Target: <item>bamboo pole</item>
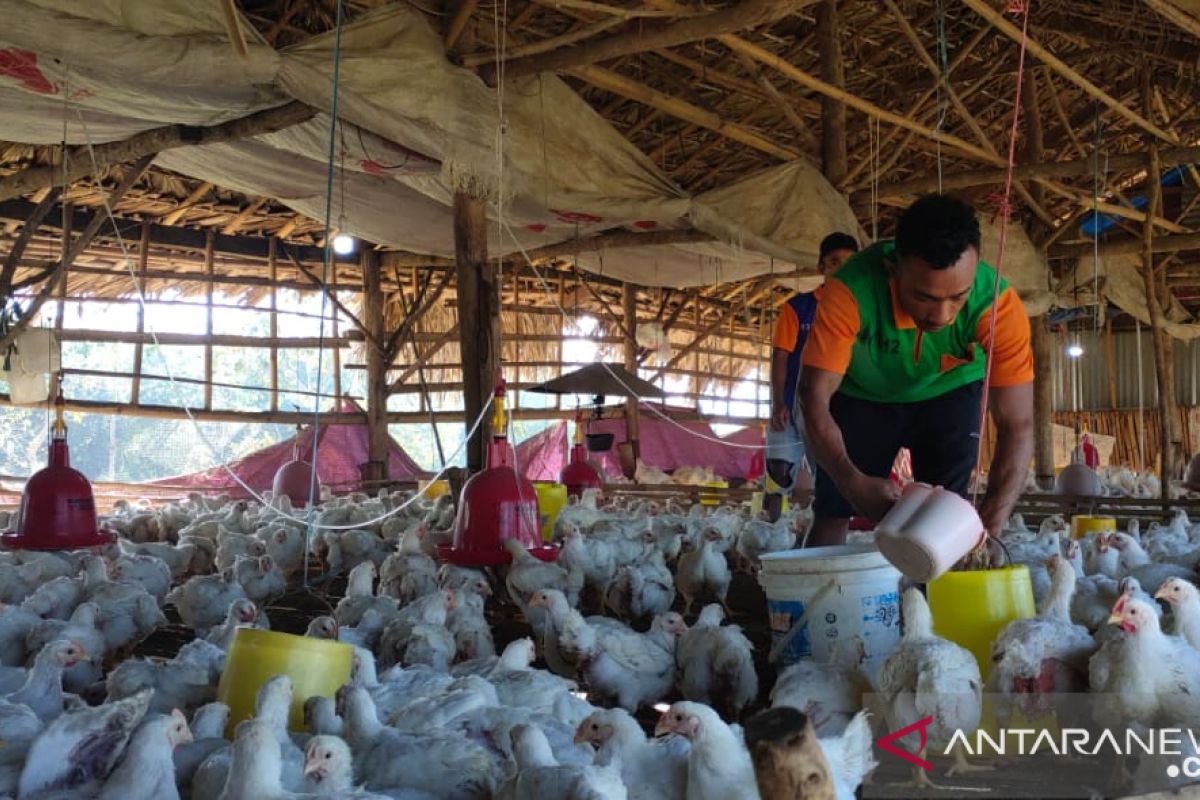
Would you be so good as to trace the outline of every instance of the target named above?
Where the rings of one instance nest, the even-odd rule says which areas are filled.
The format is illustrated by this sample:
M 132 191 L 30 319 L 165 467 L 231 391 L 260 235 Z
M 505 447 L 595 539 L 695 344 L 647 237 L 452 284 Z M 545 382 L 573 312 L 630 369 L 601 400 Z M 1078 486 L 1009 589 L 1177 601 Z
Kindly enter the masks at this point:
M 452 52 L 456 46 L 478 4 L 478 0 L 460 0 L 457 8 L 446 29 L 444 40 L 444 47 L 447 52 Z
M 1048 328 L 1045 315 L 1030 319 L 1034 369 L 1034 422 L 1035 447 L 1034 454 L 1035 478 L 1040 488 L 1049 489 L 1055 480 L 1052 416 L 1054 387 L 1052 370 L 1053 360 L 1053 335 Z
M 826 178 L 834 187 L 841 188 L 848 172 L 846 127 L 847 123 L 847 111 L 844 103 L 828 95 L 822 95 L 821 136 L 822 170 Z M 839 35 L 837 0 L 821 0 L 816 9 L 816 17 L 821 79 L 833 87 L 844 91 L 845 85 L 844 65 Z
M 269 292 L 269 336 L 272 343 L 269 350 L 270 411 L 277 412 L 279 405 L 279 355 L 277 346 L 274 344 L 278 337 L 277 290 L 276 282 L 277 276 L 277 252 L 279 241 L 276 237 L 270 237 L 268 244 L 268 267 L 271 284 Z
M 1050 68 L 1082 90 L 1089 96 L 1105 105 L 1130 122 L 1156 137 L 1170 143 L 1177 143 L 1175 138 L 1092 83 L 1061 60 L 1031 37 L 1025 36 L 1026 50 Z M 1022 32 L 1018 27 L 1007 20 L 984 0 L 963 0 L 967 5 L 1003 34 L 1016 42 L 1022 41 Z
M 141 227 L 141 234 L 138 255 L 138 290 L 144 297 L 145 291 L 145 273 L 147 268 L 149 249 L 149 236 L 150 230 L 148 222 L 143 221 Z M 140 342 L 135 344 L 131 393 L 131 402 L 135 405 L 140 404 L 141 374 L 143 370 L 143 354 L 144 344 Z M 143 303 L 138 302 L 136 309 L 137 319 L 136 328 L 137 334 L 143 334 L 145 327 L 145 315 Z
M 554 51 L 507 62 L 504 68 L 505 78 L 512 79 L 545 71 L 552 72 L 609 61 L 625 55 L 674 46 L 713 37 L 718 34 L 748 29 L 772 22 L 815 2 L 817 0 L 745 0 L 740 3 L 707 13 L 676 20 L 632 20 L 611 36 Z M 496 71 L 494 66 L 483 66 L 481 76 L 488 85 L 495 85 Z
M 737 123 L 724 120 L 717 114 L 603 68 L 594 66 L 579 66 L 567 70 L 568 73 L 595 86 L 650 106 L 683 120 L 687 121 L 785 161 L 789 161 L 798 157 L 798 152 L 781 146 L 764 136 Z
M 1116 372 L 1112 323 L 1111 319 L 1105 321 L 1105 357 L 1108 391 L 1109 407 L 1113 409 L 1118 408 L 1116 383 Z
M 481 414 L 499 371 L 499 307 L 494 265 L 488 262 L 487 251 L 486 204 L 481 199 L 460 191 L 455 193 L 453 204 L 460 348 L 463 367 L 464 410 L 467 419 L 472 421 Z M 485 444 L 493 435 L 490 419 L 483 419 L 467 446 L 467 466 L 470 471 L 480 471 L 485 465 Z
M 17 237 L 12 243 L 4 259 L 2 270 L 0 270 L 0 300 L 5 300 L 9 297 L 16 271 L 27 247 L 40 225 L 53 208 L 61 194 L 61 187 L 50 187 L 25 220 Z
M 388 451 L 387 408 L 388 390 L 387 375 L 388 361 L 386 353 L 379 347 L 369 347 L 367 351 L 367 393 L 368 459 L 362 473 L 362 479 L 379 481 L 388 479 Z M 364 247 L 360 253 L 363 287 L 362 301 L 363 329 L 364 335 L 369 334 L 377 343 L 386 339 L 386 321 L 378 255 L 372 248 Z
M 1146 301 L 1150 318 L 1159 406 L 1160 476 L 1163 499 L 1169 499 L 1170 483 L 1176 476 L 1174 451 L 1177 444 L 1173 365 L 1170 341 L 1164 329 L 1165 316 L 1156 274 L 1153 248 L 1154 226 L 1150 219 L 1157 215 L 1161 205 L 1160 167 L 1157 142 L 1151 140 L 1148 144 L 1149 154 L 1146 179 L 1149 201 L 1142 233 L 1142 267 Z M 1148 111 L 1152 108 L 1150 69 L 1146 65 L 1141 76 L 1143 104 Z

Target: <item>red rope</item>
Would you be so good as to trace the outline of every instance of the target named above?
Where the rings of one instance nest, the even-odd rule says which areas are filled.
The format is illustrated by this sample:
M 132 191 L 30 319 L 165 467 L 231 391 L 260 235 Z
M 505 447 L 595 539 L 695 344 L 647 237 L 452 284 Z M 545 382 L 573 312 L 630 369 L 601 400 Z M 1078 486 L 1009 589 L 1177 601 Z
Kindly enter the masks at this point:
M 1027 46 L 1027 32 L 1031 0 L 1008 0 L 1007 11 L 1023 16 L 1019 56 L 1017 70 L 1013 118 L 1011 126 L 1003 194 L 998 199 L 997 207 L 1000 218 L 1000 232 L 993 290 L 993 300 L 989 317 L 989 345 L 983 390 L 977 454 L 974 500 L 978 505 L 979 487 L 979 476 L 982 466 L 988 407 L 990 382 L 994 360 L 990 351 L 994 349 L 994 344 L 1002 270 L 1006 248 L 1008 227 L 1012 208 L 1011 199 L 1021 107 L 1021 93 Z

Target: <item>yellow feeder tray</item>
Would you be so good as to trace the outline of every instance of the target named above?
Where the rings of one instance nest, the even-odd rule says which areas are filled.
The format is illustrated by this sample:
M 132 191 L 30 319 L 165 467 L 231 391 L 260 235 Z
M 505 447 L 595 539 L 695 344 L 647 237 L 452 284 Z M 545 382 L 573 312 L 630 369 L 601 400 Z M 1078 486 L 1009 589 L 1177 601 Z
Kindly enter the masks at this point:
M 218 687 L 218 699 L 229 706 L 231 711 L 226 736 L 232 739 L 237 722 L 254 717 L 257 692 L 265 682 L 278 675 L 285 674 L 291 679 L 294 692 L 287 726 L 293 731 L 304 731 L 303 704 L 309 696 L 320 695 L 332 699 L 339 688 L 350 680 L 353 649 L 350 645 L 339 642 L 251 628 L 239 628 L 235 636 Z
M 1071 538 L 1080 540 L 1090 533 L 1113 532 L 1117 531 L 1117 523 L 1115 518 L 1111 517 L 1080 515 L 1074 515 L 1071 520 Z
M 534 481 L 534 488 L 538 501 L 539 513 L 542 523 L 542 535 L 544 541 L 551 541 L 553 537 L 554 527 L 557 517 L 568 501 L 568 492 L 566 486 L 562 484 L 548 481 Z
M 427 480 L 423 480 L 418 483 L 419 489 L 419 493 L 428 499 L 432 500 L 449 493 L 451 489 L 448 481 L 444 480 L 431 481 Z
M 717 495 L 700 493 L 699 498 L 700 504 L 704 506 L 718 506 L 720 503 L 720 497 Z M 708 481 L 701 484 L 704 488 L 728 489 L 728 481 Z
M 1034 617 L 1036 610 L 1029 571 L 1025 565 L 1011 565 L 999 569 L 948 572 L 928 584 L 927 592 L 935 633 L 969 650 L 976 657 L 983 680 L 987 679 L 991 664 L 990 648 L 999 631 L 1013 620 Z

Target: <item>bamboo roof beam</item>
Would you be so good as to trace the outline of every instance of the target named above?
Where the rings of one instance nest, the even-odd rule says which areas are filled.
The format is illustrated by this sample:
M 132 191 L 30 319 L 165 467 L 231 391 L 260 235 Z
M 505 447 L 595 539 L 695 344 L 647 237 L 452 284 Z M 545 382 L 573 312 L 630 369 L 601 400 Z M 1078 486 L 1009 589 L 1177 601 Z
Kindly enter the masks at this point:
M 882 4 L 890 13 L 921 62 L 936 80 L 942 81 L 939 67 L 925 48 L 918 35 L 894 0 L 881 0 Z M 945 89 L 951 104 L 960 118 L 971 131 L 985 151 L 998 158 L 1000 154 L 982 127 L 949 82 L 945 80 Z M 1017 182 L 1015 188 L 1035 214 L 1048 226 L 1053 226 L 1054 219 L 1042 207 L 1022 183 Z
M 505 48 L 505 58 L 513 59 L 536 55 L 583 41 L 623 24 L 625 20 L 617 15 L 573 29 L 558 36 L 551 37 L 526 44 Z M 490 51 L 482 51 L 463 56 L 459 60 L 463 67 L 474 68 L 496 60 L 497 54 L 494 49 Z
M 783 115 L 805 145 L 811 147 L 815 146 L 816 138 L 805 121 L 789 101 L 762 73 L 755 62 L 743 54 L 738 53 L 738 58 L 744 69 L 753 79 L 770 101 Z
M 739 124 L 721 119 L 719 115 L 676 97 L 671 96 L 606 69 L 593 66 L 581 66 L 566 70 L 569 74 L 600 88 L 636 100 L 680 119 L 714 131 L 728 138 L 785 161 L 794 160 L 799 154 L 795 151 L 781 146 L 762 135 Z
M 908 118 L 882 108 L 864 99 L 829 84 L 802 70 L 775 54 L 734 35 L 722 35 L 717 38 L 728 47 L 772 68 L 796 82 L 822 94 L 839 100 L 849 106 L 892 125 L 906 129 L 960 151 L 979 160 L 999 166 L 1004 164 L 1004 160 L 992 155 L 985 150 L 958 137 L 937 131 Z
M 209 182 L 205 181 L 197 185 L 177 207 L 162 218 L 161 223 L 167 225 L 174 225 L 211 190 L 213 189 L 213 184 Z
M 311 118 L 316 112 L 298 100 L 287 104 L 209 127 L 170 125 L 143 132 L 124 140 L 96 145 L 92 148 L 76 147 L 68 157 L 65 171 L 60 165 L 27 168 L 11 175 L 0 177 L 0 200 L 10 199 L 56 183 L 74 182 L 104 168 L 131 161 L 166 150 L 181 147 L 238 140 L 287 128 Z
M 222 228 L 222 233 L 228 235 L 236 234 L 248 220 L 252 217 L 271 199 L 265 196 L 261 196 L 245 207 L 240 211 Z
M 1173 144 L 1177 143 L 1177 139 L 1094 84 L 1029 36 L 1025 38 L 1028 52 L 1093 98 L 1108 107 L 1131 123 L 1150 133 L 1156 137 Z M 1017 43 L 1023 40 L 1021 30 L 988 4 L 987 0 L 963 0 L 965 4 L 986 20 L 996 29 Z
M 447 24 L 444 39 L 444 47 L 447 52 L 452 52 L 456 46 L 478 4 L 478 0 L 460 0 L 457 8 Z
M 714 37 L 723 33 L 747 29 L 774 22 L 811 4 L 817 0 L 744 0 L 723 9 L 681 19 L 663 20 L 633 20 L 611 36 L 551 52 L 510 61 L 503 67 L 506 78 L 516 78 L 545 71 L 557 72 L 610 60 L 623 56 Z M 490 85 L 495 85 L 496 69 L 484 66 L 480 76 Z
M 1192 36 L 1200 38 L 1200 19 L 1178 8 L 1167 0 L 1143 0 L 1144 3 L 1160 15 L 1179 28 Z
M 1015 180 L 1076 177 L 1090 175 L 1094 172 L 1094 165 L 1090 157 L 1070 160 L 1019 164 L 1014 167 L 1013 176 Z M 942 182 L 944 189 L 961 189 L 1004 182 L 1006 170 L 1002 168 L 988 168 L 951 173 L 943 176 Z M 919 195 L 937 189 L 937 176 L 912 179 L 898 183 L 880 185 L 879 190 L 881 195 L 900 197 Z M 1163 167 L 1169 167 L 1200 161 L 1200 146 L 1162 150 L 1160 156 Z M 1145 155 L 1140 153 L 1113 156 L 1108 157 L 1109 172 L 1116 172 L 1143 169 L 1145 165 Z M 856 202 L 869 199 L 869 192 L 864 190 L 852 194 L 851 199 Z

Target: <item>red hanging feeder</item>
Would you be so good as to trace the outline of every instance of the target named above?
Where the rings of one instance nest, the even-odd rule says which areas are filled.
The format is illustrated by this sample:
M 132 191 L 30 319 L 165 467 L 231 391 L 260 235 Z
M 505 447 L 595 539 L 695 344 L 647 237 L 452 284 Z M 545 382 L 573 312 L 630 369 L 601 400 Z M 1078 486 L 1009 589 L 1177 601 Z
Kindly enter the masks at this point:
M 498 566 L 511 562 L 511 556 L 504 546 L 505 539 L 516 539 L 533 555 L 544 561 L 555 561 L 559 551 L 557 547 L 543 544 L 537 496 L 532 483 L 517 472 L 513 466 L 515 459 L 506 437 L 504 404 L 505 384 L 502 377 L 497 380 L 494 398 L 493 437 L 488 447 L 486 469 L 469 479 L 462 489 L 453 544 L 438 546 L 439 556 L 443 561 L 466 567 Z
M 588 460 L 584 437 L 582 415 L 578 415 L 576 422 L 576 426 L 570 461 L 563 468 L 560 473 L 560 483 L 565 485 L 569 496 L 578 498 L 588 489 L 601 489 L 603 484 L 601 476 L 594 466 Z
M 34 474 L 27 482 L 21 504 L 18 528 L 0 533 L 0 547 L 7 549 L 42 550 L 68 550 L 109 545 L 116 539 L 114 531 L 98 528 L 92 485 L 84 475 L 70 467 L 64 411 L 61 376 L 55 406 L 56 418 L 53 426 L 47 467 Z
M 301 428 L 298 424 L 296 433 L 292 460 L 281 465 L 274 476 L 272 490 L 275 496 L 287 495 L 294 509 L 307 507 L 313 479 L 313 466 L 308 462 L 303 460 L 300 452 Z

